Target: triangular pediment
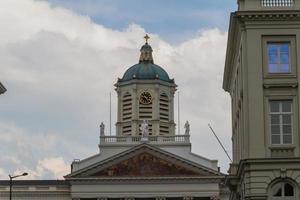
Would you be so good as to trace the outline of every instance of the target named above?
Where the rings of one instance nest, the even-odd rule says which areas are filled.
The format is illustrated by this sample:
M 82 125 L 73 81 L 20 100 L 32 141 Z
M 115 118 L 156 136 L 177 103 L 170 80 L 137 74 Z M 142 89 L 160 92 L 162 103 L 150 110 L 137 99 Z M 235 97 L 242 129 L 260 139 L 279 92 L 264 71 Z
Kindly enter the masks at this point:
M 143 152 L 130 158 L 110 166 L 102 170 L 91 175 L 91 176 L 102 177 L 146 177 L 169 176 L 188 176 L 199 175 L 199 172 L 194 171 L 186 168 L 181 165 L 173 163 L 168 160 L 165 160 L 159 157 L 155 156 L 147 152 Z M 200 175 L 208 174 L 203 172 L 204 173 Z
M 222 174 L 214 170 L 207 168 L 196 163 L 192 163 L 187 160 L 165 151 L 151 146 L 146 144 L 143 145 L 139 146 L 122 153 L 83 169 L 66 176 L 66 178 L 105 178 L 109 177 L 113 178 L 132 177 L 188 177 L 211 176 L 217 176 Z

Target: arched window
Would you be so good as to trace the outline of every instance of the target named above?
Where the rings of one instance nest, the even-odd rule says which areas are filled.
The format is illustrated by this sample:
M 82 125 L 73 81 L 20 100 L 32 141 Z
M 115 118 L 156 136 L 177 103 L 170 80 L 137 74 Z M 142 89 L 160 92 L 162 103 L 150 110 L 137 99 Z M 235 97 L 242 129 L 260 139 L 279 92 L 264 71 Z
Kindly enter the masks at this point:
M 271 189 L 271 200 L 296 200 L 295 190 L 293 186 L 289 183 L 287 182 L 277 182 Z

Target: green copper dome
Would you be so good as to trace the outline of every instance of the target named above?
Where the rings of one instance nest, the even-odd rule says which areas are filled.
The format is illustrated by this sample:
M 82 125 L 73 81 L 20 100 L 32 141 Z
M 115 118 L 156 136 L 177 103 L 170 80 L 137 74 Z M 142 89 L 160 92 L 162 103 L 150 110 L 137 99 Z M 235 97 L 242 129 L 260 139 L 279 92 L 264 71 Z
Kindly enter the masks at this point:
M 155 64 L 154 65 L 152 54 L 152 47 L 146 42 L 142 47 L 140 51 L 141 53 L 139 61 L 139 63 L 132 66 L 125 72 L 122 79 L 119 79 L 120 82 L 129 81 L 134 79 L 141 80 L 160 80 L 173 83 L 174 81 L 175 80 L 169 78 L 169 76 L 165 70 L 161 67 Z
M 141 63 L 134 65 L 127 70 L 123 76 L 124 77 L 120 80 L 123 81 L 128 81 L 134 79 L 145 80 L 149 80 L 158 79 L 163 81 L 172 82 L 169 78 L 169 77 L 166 71 L 161 67 L 157 65 L 150 63 Z

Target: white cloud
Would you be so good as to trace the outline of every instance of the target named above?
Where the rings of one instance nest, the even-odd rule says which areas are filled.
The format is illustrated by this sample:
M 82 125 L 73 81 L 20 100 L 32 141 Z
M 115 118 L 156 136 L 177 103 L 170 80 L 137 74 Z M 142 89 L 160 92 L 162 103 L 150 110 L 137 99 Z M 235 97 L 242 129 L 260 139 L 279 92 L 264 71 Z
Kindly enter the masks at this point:
M 18 180 L 35 179 L 41 179 L 45 177 L 50 177 L 56 179 L 63 179 L 63 176 L 70 173 L 70 165 L 66 164 L 62 157 L 51 157 L 49 158 L 45 158 L 41 160 L 39 160 L 37 166 L 34 168 L 29 168 L 25 166 L 16 169 L 13 173 L 9 173 L 5 171 L 6 170 L 0 168 L 0 179 L 7 179 L 8 175 L 8 174 L 15 175 L 20 175 L 24 173 L 24 172 L 28 173 L 28 175 L 19 177 Z
M 109 92 L 113 91 L 113 118 L 116 114 L 116 96 L 113 85 L 118 77 L 122 76 L 126 69 L 137 62 L 139 55 L 139 49 L 143 42 L 143 37 L 146 31 L 138 25 L 133 24 L 123 31 L 113 30 L 92 22 L 88 17 L 78 15 L 63 8 L 51 8 L 47 2 L 28 0 L 21 1 L 12 0 L 8 1 L 0 1 L 0 66 L 1 70 L 0 79 L 9 90 L 0 97 L 0 149 L 7 157 L 0 160 L 3 169 L 8 172 L 18 170 L 21 162 L 25 170 L 29 170 L 33 178 L 56 178 L 66 171 L 57 169 L 74 159 L 97 153 L 98 135 L 98 124 L 102 121 L 108 124 L 109 104 Z M 154 50 L 154 58 L 156 63 L 164 67 L 175 80 L 178 85 L 181 96 L 181 113 L 182 125 L 186 119 L 191 122 L 191 129 L 193 148 L 194 152 L 215 159 L 220 159 L 224 171 L 227 164 L 222 151 L 215 151 L 218 145 L 207 127 L 208 121 L 212 123 L 226 146 L 230 147 L 230 103 L 229 98 L 221 88 L 226 41 L 226 34 L 217 29 L 201 30 L 196 37 L 175 46 L 166 42 L 154 33 L 150 33 L 151 37 L 150 42 Z M 50 163 L 51 168 L 47 168 L 45 163 Z
M 70 166 L 67 164 L 65 162 L 62 157 L 58 157 L 54 158 L 46 158 L 40 161 L 39 162 L 37 167 L 38 171 L 42 172 L 47 171 L 51 172 L 54 176 L 54 177 L 58 179 L 62 179 L 64 175 L 69 174 L 70 172 Z

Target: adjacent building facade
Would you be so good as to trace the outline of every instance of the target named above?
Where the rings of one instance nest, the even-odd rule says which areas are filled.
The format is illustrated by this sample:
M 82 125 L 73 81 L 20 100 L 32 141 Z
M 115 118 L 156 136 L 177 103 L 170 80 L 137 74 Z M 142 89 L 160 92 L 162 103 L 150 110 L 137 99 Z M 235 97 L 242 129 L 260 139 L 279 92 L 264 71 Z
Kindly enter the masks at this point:
M 300 48 L 300 0 L 238 0 L 238 11 L 231 14 L 224 76 L 223 88 L 230 93 L 232 101 L 232 131 L 233 159 L 226 182 L 231 191 L 230 200 L 240 199 L 289 200 L 300 200 L 300 166 L 299 107 L 300 103 L 299 98 L 300 60 L 299 54 Z

